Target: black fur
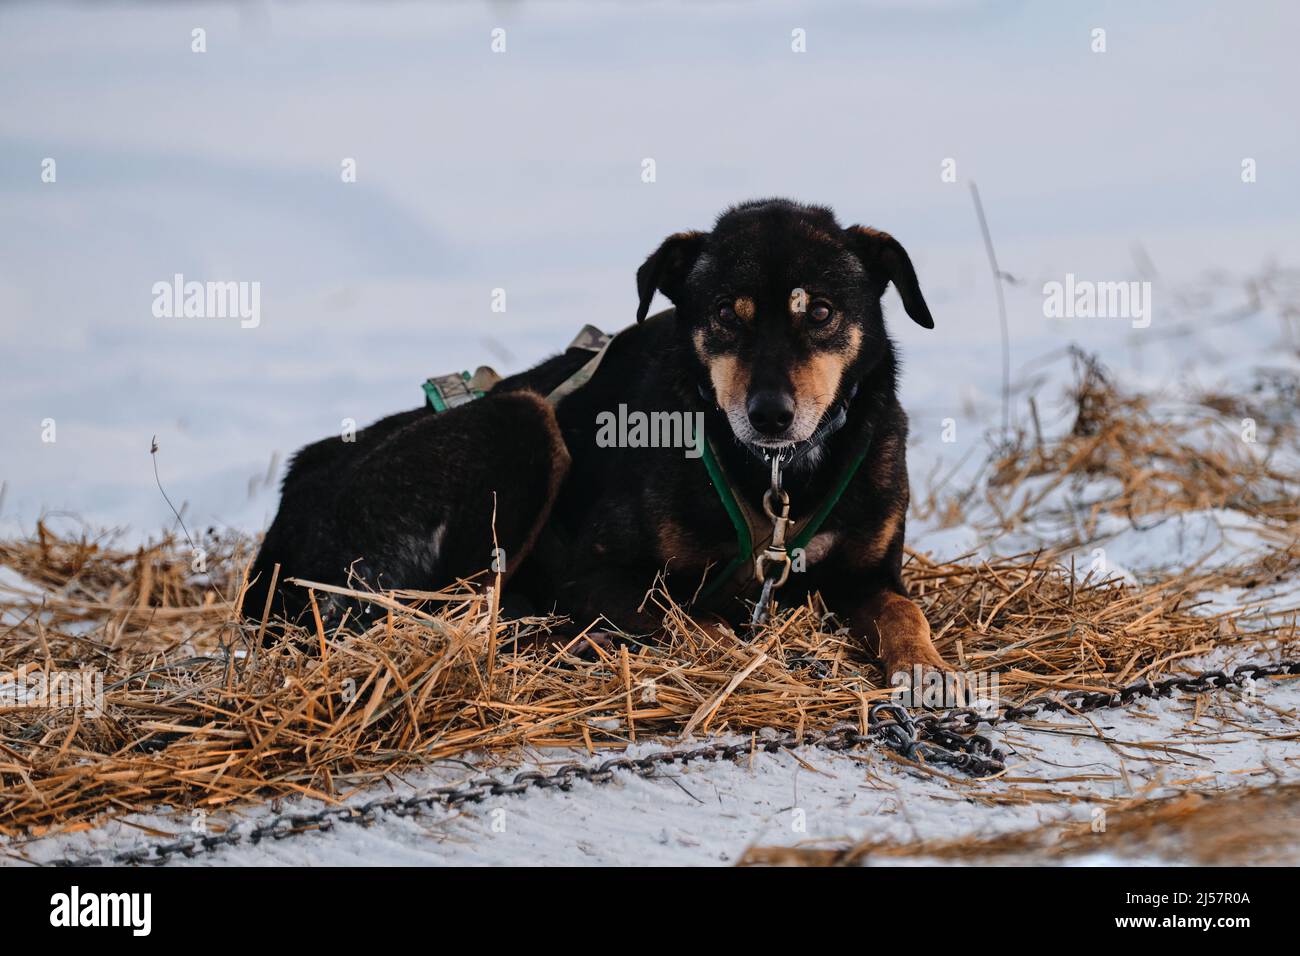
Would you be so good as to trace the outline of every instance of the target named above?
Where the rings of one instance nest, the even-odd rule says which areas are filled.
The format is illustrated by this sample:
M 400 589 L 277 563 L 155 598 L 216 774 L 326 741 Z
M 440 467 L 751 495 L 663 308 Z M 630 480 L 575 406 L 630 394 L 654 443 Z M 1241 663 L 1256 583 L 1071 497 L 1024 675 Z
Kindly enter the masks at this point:
M 489 563 L 491 496 L 496 491 L 497 536 L 514 563 L 508 589 L 539 610 L 559 610 L 581 627 L 602 616 L 627 632 L 651 635 L 660 623 L 654 605 L 643 600 L 660 572 L 676 598 L 689 602 L 707 573 L 724 562 L 736 535 L 701 462 L 677 448 L 603 448 L 596 445 L 597 415 L 625 405 L 631 410 L 701 412 L 738 491 L 758 509 L 770 476 L 734 425 L 745 410 L 722 411 L 711 370 L 724 366 L 740 368 L 753 388 L 780 392 L 802 409 L 848 403 L 847 423 L 785 478 L 796 521 L 830 494 L 845 461 L 865 448 L 866 460 L 817 537 L 825 547 L 781 591 L 787 603 L 817 590 L 831 608 L 856 619 L 879 592 L 904 593 L 900 570 L 908 486 L 905 459 L 907 421 L 896 397 L 897 364 L 879 304 L 887 283 L 894 282 L 913 321 L 934 326 L 907 253 L 891 236 L 858 227 L 842 228 L 826 208 L 770 199 L 737 206 L 720 216 L 711 232 L 670 236 L 637 272 L 640 321 L 658 290 L 675 306 L 624 331 L 611 346 L 593 380 L 559 404 L 556 414 L 570 461 L 543 530 L 524 555 L 563 451 L 547 439 L 544 406 L 518 397 L 519 390 L 545 395 L 583 365 L 588 356 L 575 349 L 501 383 L 487 398 L 437 417 L 424 409 L 392 416 L 359 433 L 353 445 L 330 438 L 302 450 L 291 464 L 278 514 L 255 567 L 258 583 L 245 602 L 246 613 L 260 617 L 271 567 L 280 562 L 282 575 L 338 583 L 352 570 L 377 587 L 434 588 L 482 570 Z M 803 289 L 832 316 L 823 326 L 790 311 L 791 289 Z M 301 589 L 284 589 L 275 610 L 293 616 L 304 610 Z M 811 373 L 817 359 L 844 367 L 833 387 L 828 372 Z M 741 601 L 713 611 L 735 623 L 746 614 Z M 440 524 L 449 523 L 435 557 L 425 545 Z M 747 319 L 718 308 L 744 298 Z
M 554 493 L 568 465 L 568 456 L 554 431 L 550 412 L 535 394 L 519 389 L 501 389 L 473 404 L 436 416 L 424 408 L 390 416 L 357 433 L 352 443 L 333 437 L 305 447 L 293 457 L 283 484 L 280 507 L 252 568 L 243 607 L 247 617 L 261 618 L 276 564 L 280 564 L 279 584 L 270 611 L 272 619 L 304 620 L 308 605 L 308 590 L 285 582 L 290 577 L 334 585 L 427 590 L 477 575 L 493 565 L 495 546 L 505 554 L 501 569 L 512 576 L 550 510 Z M 363 621 L 378 611 L 373 605 L 341 600 L 320 591 L 323 618 L 336 623 L 345 607 Z

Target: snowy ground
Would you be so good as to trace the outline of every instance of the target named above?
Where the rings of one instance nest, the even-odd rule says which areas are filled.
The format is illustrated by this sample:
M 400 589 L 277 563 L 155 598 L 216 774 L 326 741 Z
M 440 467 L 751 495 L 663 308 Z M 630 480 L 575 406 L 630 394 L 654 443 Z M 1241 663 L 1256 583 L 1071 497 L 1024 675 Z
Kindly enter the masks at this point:
M 989 736 L 1010 754 L 1006 778 L 974 783 L 904 766 L 870 749 L 846 756 L 806 747 L 794 753 L 760 754 L 738 765 L 704 762 L 666 769 L 650 779 L 622 772 L 609 784 L 576 783 L 570 792 L 546 791 L 494 799 L 455 812 L 434 810 L 417 817 L 386 816 L 373 826 L 339 824 L 331 831 L 225 850 L 177 865 L 264 864 L 627 865 L 735 863 L 750 846 L 843 847 L 866 841 L 908 842 L 1005 833 L 1057 822 L 1091 822 L 1098 809 L 1134 796 L 1165 797 L 1188 787 L 1212 790 L 1300 781 L 1300 749 L 1295 740 L 1274 739 L 1300 730 L 1300 682 L 1259 682 L 1251 700 L 1236 692 L 1211 695 L 1199 704 L 1190 697 L 1144 702 L 1130 708 L 1013 726 Z M 11 853 L 35 862 L 84 853 L 125 849 L 169 833 L 190 834 L 195 821 L 189 813 L 133 816 L 89 832 L 8 847 Z M 461 782 L 486 770 L 497 777 L 572 760 L 598 762 L 584 754 L 547 754 L 541 762 L 534 755 L 471 772 L 458 765 L 432 768 L 356 793 L 349 802 Z M 205 823 L 213 833 L 234 822 L 250 824 L 274 812 L 267 806 L 232 815 L 212 814 Z M 281 813 L 320 809 L 309 801 L 286 800 Z M 658 748 L 661 744 L 640 744 L 628 750 L 633 757 Z M 1203 663 L 1218 666 L 1232 659 L 1216 654 Z
M 898 843 L 1002 834 L 1053 824 L 1088 822 L 1101 810 L 1135 797 L 1156 798 L 1192 789 L 1210 791 L 1300 782 L 1300 681 L 1261 681 L 1252 688 L 1138 703 L 1129 707 L 1013 725 L 988 733 L 1010 756 L 1005 777 L 978 782 L 906 766 L 870 748 L 848 755 L 805 748 L 796 753 L 760 754 L 738 765 L 702 763 L 666 769 L 651 779 L 621 773 L 613 783 L 494 799 L 453 812 L 438 810 L 416 817 L 385 816 L 372 826 L 338 825 L 334 831 L 230 849 L 175 865 L 245 864 L 729 864 L 753 847 L 845 847 L 868 841 Z M 1098 541 L 1109 550 L 1113 572 L 1136 577 L 1180 567 L 1234 563 L 1275 541 L 1274 530 L 1230 510 L 1192 511 L 1140 529 L 1126 522 L 1104 527 Z M 94 830 L 7 845 L 9 859 L 38 862 L 71 855 L 127 849 L 168 834 L 191 832 L 192 816 L 164 811 L 115 821 Z M 361 788 L 351 802 L 460 782 L 486 772 L 500 778 L 573 760 L 598 764 L 602 755 L 546 752 L 436 766 Z M 976 509 L 969 524 L 937 530 L 917 521 L 915 546 L 949 556 L 982 541 Z M 1300 582 L 1288 579 L 1244 593 L 1220 592 L 1208 596 L 1226 607 L 1250 602 L 1282 610 L 1300 605 Z M 1241 645 L 1180 663 L 1191 671 L 1278 658 L 1275 649 Z M 1051 540 L 1068 530 L 1069 517 L 980 545 L 983 553 L 1013 552 L 1036 540 Z M 308 801 L 291 801 L 206 818 L 211 832 L 273 814 L 319 808 Z M 1062 492 L 1055 510 L 1066 517 L 1098 493 L 1087 485 Z M 1131 860 L 1110 846 L 1085 862 L 1184 862 L 1150 854 Z M 661 741 L 633 746 L 633 756 L 678 742 Z M 1261 313 L 1256 326 L 1262 337 L 1276 317 Z M 1272 351 L 1265 358 L 1273 366 L 1295 362 Z M 1220 376 L 1226 386 L 1244 387 L 1245 379 Z
M 392 6 L 381 18 L 360 7 L 289 8 L 8 6 L 0 11 L 0 222 L 0 330 L 13 355 L 0 386 L 8 428 L 0 429 L 0 531 L 17 534 L 62 511 L 144 536 L 171 518 L 154 485 L 148 441 L 158 435 L 162 478 L 192 523 L 263 528 L 275 508 L 277 468 L 298 444 L 418 403 L 424 376 L 489 361 L 508 373 L 557 349 L 586 321 L 614 330 L 631 319 L 633 270 L 667 232 L 703 225 L 728 202 L 773 192 L 836 205 L 843 218 L 894 230 L 911 250 L 938 324 L 932 333 L 911 326 L 891 290 L 886 301 L 904 359 L 914 487 L 951 472 L 950 486 L 969 485 L 1000 415 L 1000 353 L 993 289 L 965 183 L 978 178 L 1008 283 L 1015 423 L 1034 392 L 1048 429 L 1068 424 L 1058 404 L 1069 342 L 1096 351 L 1126 388 L 1173 397 L 1193 386 L 1250 389 L 1260 369 L 1300 373 L 1284 300 L 1252 301 L 1247 280 L 1268 264 L 1300 265 L 1300 168 L 1290 99 L 1300 74 L 1291 46 L 1297 11 L 1281 4 L 1227 17 L 1223 8 L 1116 4 L 1048 16 L 1046 6 L 954 2 L 744 9 L 711 3 L 686 30 L 672 5 Z M 760 755 L 743 766 L 706 764 L 471 807 L 221 852 L 198 863 L 730 864 L 752 846 L 840 845 L 1004 832 L 1090 816 L 1098 800 L 1290 781 L 1300 778 L 1300 746 L 1292 739 L 1300 713 L 1300 685 L 1262 681 L 1253 702 L 1227 692 L 1141 705 L 992 734 L 1012 755 L 1008 780 L 971 784 L 905 768 L 875 752 Z M 1205 510 L 1142 529 L 1117 521 L 1078 554 L 1080 568 L 1101 545 L 1114 572 L 1132 576 L 1241 557 L 1276 533 L 1233 512 Z M 266 314 L 259 328 L 160 320 L 149 315 L 150 284 L 175 274 L 262 281 Z M 1066 275 L 1153 282 L 1153 321 L 1045 319 L 1042 284 Z M 913 517 L 908 543 L 939 556 L 1028 550 L 1069 531 L 1058 518 L 993 539 L 977 513 L 953 528 Z M 76 834 L 0 845 L 0 863 L 131 846 L 192 822 L 163 811 Z M 471 772 L 447 765 L 386 782 L 352 798 L 461 780 Z M 764 133 L 769 115 L 809 117 L 806 138 Z M 1300 604 L 1300 582 L 1280 581 L 1264 597 L 1280 609 Z M 1063 488 L 1053 502 L 1066 514 L 1105 489 Z M 570 759 L 551 753 L 522 755 L 493 774 Z M 488 30 L 508 26 L 511 53 L 489 60 Z M 810 30 L 806 60 L 788 53 L 791 27 Z M 1111 52 L 1090 54 L 1088 30 L 1107 26 Z M 208 26 L 210 53 L 188 52 L 195 23 Z M 339 183 L 340 158 L 359 157 L 359 182 Z M 39 182 L 41 157 L 59 158 L 58 184 Z M 642 157 L 658 158 L 659 182 L 639 182 Z M 957 157 L 959 182 L 940 182 L 940 160 Z M 510 292 L 505 315 L 488 311 L 491 289 Z M 1240 161 L 1258 158 L 1259 181 L 1242 184 Z M 57 419 L 58 441 L 41 442 L 43 419 Z M 1245 594 L 1210 595 L 1234 606 Z

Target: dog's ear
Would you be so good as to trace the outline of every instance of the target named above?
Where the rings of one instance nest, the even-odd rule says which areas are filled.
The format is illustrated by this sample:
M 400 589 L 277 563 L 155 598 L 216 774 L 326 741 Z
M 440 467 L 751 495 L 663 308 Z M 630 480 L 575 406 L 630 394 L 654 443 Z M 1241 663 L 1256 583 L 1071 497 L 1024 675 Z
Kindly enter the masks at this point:
M 885 277 L 887 281 L 893 283 L 901 298 L 907 313 L 919 325 L 930 330 L 934 325 L 933 319 L 922 295 L 914 268 L 906 251 L 900 243 L 887 233 L 863 226 L 852 226 L 845 230 L 847 240 L 869 273 Z
M 685 281 L 699 256 L 707 234 L 699 232 L 683 232 L 670 236 L 651 254 L 637 271 L 637 285 L 639 300 L 637 315 L 638 323 L 645 319 L 655 292 L 660 291 L 676 304 L 684 289 Z

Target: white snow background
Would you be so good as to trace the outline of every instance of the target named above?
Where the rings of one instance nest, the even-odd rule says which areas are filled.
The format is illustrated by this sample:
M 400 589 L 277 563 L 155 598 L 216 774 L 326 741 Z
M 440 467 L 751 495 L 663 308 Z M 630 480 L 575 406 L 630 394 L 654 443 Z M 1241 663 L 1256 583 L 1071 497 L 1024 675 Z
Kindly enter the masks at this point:
M 30 533 L 38 517 L 147 536 L 174 521 L 154 483 L 149 440 L 158 436 L 160 475 L 191 527 L 218 524 L 258 531 L 271 520 L 283 458 L 303 443 L 420 403 L 424 377 L 487 362 L 508 374 L 555 352 L 587 321 L 615 331 L 634 318 L 634 269 L 668 232 L 705 227 L 728 203 L 773 194 L 832 205 L 843 220 L 889 229 L 909 248 L 937 323 L 932 332 L 911 325 L 892 290 L 885 303 L 903 360 L 913 483 L 983 457 L 986 432 L 1000 421 L 1000 347 L 994 291 L 967 184 L 978 181 L 1006 283 L 1016 397 L 1035 387 L 1046 412 L 1069 376 L 1058 353 L 1071 342 L 1095 351 L 1125 386 L 1156 394 L 1215 384 L 1244 389 L 1257 368 L 1298 369 L 1277 301 L 1251 306 L 1243 279 L 1269 266 L 1300 266 L 1300 167 L 1294 99 L 1300 74 L 1293 48 L 1300 10 L 1287 4 L 932 2 L 695 5 L 690 3 L 10 5 L 0 7 L 0 403 L 0 533 Z M 750 846 L 997 833 L 1088 813 L 1086 802 L 985 807 L 943 783 L 864 752 L 849 758 L 815 751 L 720 765 L 505 801 L 505 832 L 493 832 L 489 806 L 222 852 L 203 863 L 728 863 Z M 1260 684 L 1258 705 L 1224 694 L 1213 705 L 1259 731 L 1222 745 L 1182 739 L 1191 703 L 1169 700 L 1095 718 L 1113 740 L 1167 738 L 1194 756 L 1136 751 L 1090 739 L 1010 731 L 1018 774 L 1103 777 L 1054 787 L 1116 796 L 1194 783 L 1209 788 L 1297 778 L 1296 742 L 1262 738 L 1294 731 L 1300 688 Z M 1145 532 L 1118 526 L 1106 544 L 1111 564 L 1132 575 L 1250 548 L 1260 532 L 1232 512 L 1200 512 Z M 1069 274 L 1100 281 L 1151 280 L 1154 308 L 1148 330 L 1122 319 L 1046 320 L 1041 286 Z M 188 279 L 261 282 L 261 326 L 243 330 L 236 319 L 154 319 L 151 286 L 180 272 Z M 1052 538 L 1054 528 L 1030 527 L 1009 541 L 986 541 L 975 522 L 942 531 L 913 520 L 908 543 L 946 558 L 976 547 L 1009 553 Z M 40 860 L 144 839 L 127 821 L 86 833 L 9 846 L 10 856 Z M 392 781 L 397 788 L 465 778 L 469 771 L 449 765 Z M 190 820 L 163 811 L 132 822 L 176 832 Z M 208 53 L 189 51 L 193 28 L 207 29 Z M 507 30 L 507 53 L 489 51 L 494 27 Z M 40 181 L 43 158 L 57 160 L 57 183 Z M 1281 608 L 1298 595 L 1293 581 L 1272 594 Z M 1092 29 L 1107 30 L 1107 52 L 1090 51 Z M 807 30 L 807 53 L 790 51 L 794 28 Z M 358 182 L 340 181 L 343 159 L 356 159 Z M 956 443 L 941 443 L 942 419 L 956 419 Z M 1242 183 L 1242 159 L 1257 161 L 1258 181 Z M 645 157 L 657 161 L 657 182 L 640 181 Z M 507 290 L 507 312 L 489 309 L 496 287 Z M 946 158 L 956 159 L 957 183 L 940 181 Z M 57 421 L 57 442 L 41 441 L 45 418 Z M 807 833 L 792 830 L 793 810 L 803 810 Z M 1195 335 L 1168 334 L 1195 319 Z

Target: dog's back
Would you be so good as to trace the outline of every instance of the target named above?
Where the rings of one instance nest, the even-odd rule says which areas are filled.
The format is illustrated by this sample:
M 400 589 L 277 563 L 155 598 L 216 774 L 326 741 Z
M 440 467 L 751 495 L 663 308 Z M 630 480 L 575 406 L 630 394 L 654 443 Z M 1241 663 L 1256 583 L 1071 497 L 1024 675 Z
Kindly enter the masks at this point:
M 310 621 L 308 589 L 286 581 L 291 578 L 342 586 L 434 590 L 493 568 L 512 576 L 532 546 L 556 496 L 569 459 L 552 409 L 542 398 L 577 370 L 591 355 L 572 348 L 521 374 L 502 380 L 485 398 L 440 414 L 423 407 L 389 416 L 357 432 L 350 441 L 334 436 L 304 447 L 292 457 L 282 484 L 280 506 L 250 572 L 242 613 L 255 622 L 266 616 L 275 634 L 275 620 Z M 373 614 L 373 606 L 319 592 L 316 600 L 324 618 L 335 623 L 346 608 L 363 620 Z M 273 577 L 277 581 L 268 612 L 267 600 Z

